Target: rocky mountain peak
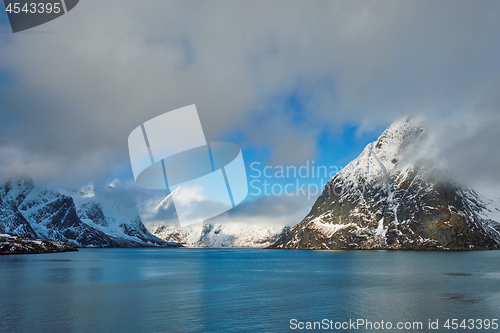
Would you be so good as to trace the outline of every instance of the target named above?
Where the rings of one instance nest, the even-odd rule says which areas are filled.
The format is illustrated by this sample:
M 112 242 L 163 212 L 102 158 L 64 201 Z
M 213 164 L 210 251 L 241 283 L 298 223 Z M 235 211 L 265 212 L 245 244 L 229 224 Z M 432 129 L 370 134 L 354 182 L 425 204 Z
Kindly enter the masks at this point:
M 93 184 L 90 184 L 80 189 L 79 192 L 82 197 L 90 198 L 95 196 L 95 188 Z
M 67 242 L 79 247 L 125 247 L 148 246 L 174 246 L 151 235 L 139 219 L 133 199 L 127 193 L 116 188 L 103 188 L 90 185 L 78 190 L 51 189 L 36 185 L 30 178 L 15 179 L 0 183 L 0 232 L 10 233 L 22 236 L 47 240 Z
M 374 142 L 367 145 L 360 155 L 331 179 L 307 216 L 297 225 L 275 243 L 273 247 L 288 248 L 365 249 L 369 248 L 442 249 L 472 249 L 499 248 L 500 224 L 496 221 L 484 218 L 487 212 L 491 212 L 487 202 L 474 191 L 464 187 L 444 176 L 444 172 L 438 170 L 431 139 L 429 135 L 423 117 L 407 116 L 397 120 Z

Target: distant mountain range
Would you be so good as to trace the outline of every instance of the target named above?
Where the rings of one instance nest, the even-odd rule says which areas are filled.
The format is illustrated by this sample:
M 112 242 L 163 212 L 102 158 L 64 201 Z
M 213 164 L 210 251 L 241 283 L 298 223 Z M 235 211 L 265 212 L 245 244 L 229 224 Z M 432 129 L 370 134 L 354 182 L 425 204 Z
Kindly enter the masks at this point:
M 25 179 L 10 180 L 0 185 L 0 232 L 46 240 L 66 242 L 79 247 L 131 247 L 154 246 L 170 247 L 179 245 L 164 241 L 150 234 L 140 220 L 136 210 L 134 199 L 117 186 L 119 182 L 97 188 L 92 185 L 78 191 L 71 191 L 63 189 L 50 189 L 35 185 L 31 179 Z
M 272 244 L 278 239 L 280 235 L 287 231 L 289 227 L 281 228 L 275 228 L 267 226 L 252 225 L 243 223 L 199 223 L 184 227 L 163 225 L 152 228 L 153 235 L 170 242 L 175 242 L 187 247 L 266 247 Z
M 152 228 L 153 234 L 145 228 L 138 215 L 135 199 L 126 191 L 118 180 L 107 186 L 90 185 L 78 190 L 69 190 L 65 188 L 45 188 L 37 185 L 29 178 L 10 180 L 0 185 L 0 233 L 9 233 L 30 238 L 64 242 L 80 247 L 140 247 L 145 246 L 174 247 L 180 246 L 193 247 L 267 247 L 277 240 L 284 229 L 238 223 L 211 224 L 203 223 L 182 227 L 175 225 L 160 225 Z M 163 205 L 170 205 L 171 201 L 168 196 Z
M 47 188 L 37 185 L 29 178 L 10 180 L 0 184 L 0 233 L 8 233 L 37 239 L 64 242 L 80 247 L 136 247 L 149 246 L 170 247 L 175 246 L 198 247 L 264 247 L 290 249 L 426 249 L 439 250 L 500 249 L 500 202 L 486 198 L 447 176 L 445 171 L 438 166 L 439 156 L 436 156 L 424 120 L 417 117 L 408 116 L 395 121 L 376 141 L 369 144 L 360 155 L 330 180 L 307 216 L 292 228 L 278 228 L 240 223 L 201 223 L 184 227 L 173 225 L 158 225 L 148 231 L 139 217 L 135 200 L 118 180 L 109 185 L 99 186 L 90 185 L 78 190 L 70 190 L 63 188 Z M 167 198 L 153 210 L 166 210 L 172 205 L 171 198 Z
M 407 116 L 396 121 L 375 141 L 366 146 L 360 155 L 331 179 L 307 216 L 274 243 L 270 248 L 297 249 L 427 249 L 440 250 L 500 249 L 500 202 L 487 198 L 447 177 L 445 170 L 441 170 L 435 162 L 440 156 L 433 156 L 433 147 L 424 120 L 417 117 Z

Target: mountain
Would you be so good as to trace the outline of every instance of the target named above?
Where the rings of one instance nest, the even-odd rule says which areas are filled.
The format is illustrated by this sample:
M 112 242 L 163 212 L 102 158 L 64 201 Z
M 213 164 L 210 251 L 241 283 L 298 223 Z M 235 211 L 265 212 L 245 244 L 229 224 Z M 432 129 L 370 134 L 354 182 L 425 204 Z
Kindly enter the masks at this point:
M 250 225 L 242 223 L 217 223 L 211 224 L 203 223 L 199 223 L 183 227 L 161 225 L 153 228 L 153 234 L 158 237 L 167 241 L 179 243 L 187 247 L 265 247 L 271 245 L 287 229 L 267 227 L 267 226 Z
M 78 251 L 76 247 L 70 244 L 62 242 L 41 240 L 33 239 L 11 234 L 0 233 L 0 254 L 24 254 L 45 253 L 49 253 L 73 251 Z
M 28 222 L 18 209 L 14 201 L 10 200 L 4 200 L 0 194 L 0 232 L 4 232 L 9 233 L 20 235 L 28 237 L 37 237 L 36 233 Z
M 166 246 L 166 242 L 154 236 L 149 232 L 141 221 L 137 211 L 135 200 L 119 181 L 117 180 L 107 186 L 104 185 L 100 186 L 90 185 L 83 188 L 78 191 L 71 191 L 65 192 L 73 198 L 75 205 L 77 214 L 81 221 L 95 229 L 101 231 L 125 244 L 129 244 L 129 246 Z
M 9 180 L 0 185 L 0 232 L 47 240 L 66 242 L 79 247 L 126 247 L 149 246 L 174 246 L 151 235 L 137 217 L 130 212 L 135 208 L 135 203 L 131 206 L 129 202 L 121 203 L 119 199 L 125 196 L 117 196 L 116 200 L 112 199 L 113 195 L 104 191 L 102 196 L 96 197 L 93 186 L 77 191 L 70 191 L 50 189 L 35 185 L 31 179 Z M 109 191 L 114 191 L 114 187 L 109 187 Z M 98 201 L 102 198 L 102 203 Z
M 61 194 L 56 191 L 37 186 L 29 179 L 21 179 L 19 180 L 9 180 L 0 186 L 0 200 L 2 204 L 0 226 L 0 232 L 10 232 L 18 235 L 49 240 L 67 242 L 80 247 L 117 247 L 120 243 L 101 232 L 85 224 L 78 218 L 72 198 Z
M 447 177 L 444 169 L 438 165 L 439 157 L 434 148 L 423 118 L 408 116 L 397 120 L 375 141 L 366 146 L 363 152 L 330 180 L 306 217 L 276 241 L 270 248 L 305 249 L 426 249 L 459 250 L 500 248 L 500 203 L 487 198 Z

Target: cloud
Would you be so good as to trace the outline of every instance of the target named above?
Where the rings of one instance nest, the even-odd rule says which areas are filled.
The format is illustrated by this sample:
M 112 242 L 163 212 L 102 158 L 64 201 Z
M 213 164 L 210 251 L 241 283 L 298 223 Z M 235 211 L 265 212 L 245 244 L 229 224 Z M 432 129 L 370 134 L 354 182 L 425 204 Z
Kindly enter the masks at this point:
M 430 125 L 437 149 L 437 157 L 449 173 L 450 177 L 468 185 L 482 188 L 489 186 L 500 187 L 500 149 L 498 145 L 500 141 L 500 95 L 492 94 L 481 103 L 465 110 L 457 111 L 442 119 L 436 121 Z
M 206 220 L 206 223 L 243 223 L 251 225 L 258 225 L 279 227 L 288 226 L 292 226 L 301 221 L 308 213 L 316 197 L 307 198 L 307 195 L 301 195 L 300 193 L 296 195 L 272 195 L 249 198 L 234 208 L 231 209 L 222 214 Z M 127 192 L 131 195 L 135 196 L 141 218 L 144 224 L 149 228 L 159 225 L 179 225 L 176 209 L 170 196 L 164 197 L 163 191 L 137 190 L 131 186 L 127 186 Z M 203 209 L 203 206 L 215 205 L 220 204 L 204 196 L 200 196 L 198 192 L 193 192 L 191 196 L 185 196 L 177 199 L 182 202 L 182 206 L 187 207 L 191 206 Z
M 116 175 L 117 169 L 124 167 L 122 161 L 118 160 L 111 153 L 100 150 L 90 151 L 92 150 L 85 151 L 72 158 L 58 154 L 45 156 L 45 152 L 24 150 L 15 146 L 0 146 L 0 181 L 8 178 L 31 177 L 43 183 L 52 182 L 57 179 L 56 183 L 73 184 L 82 185 L 82 180 L 87 182 L 95 176 L 95 169 L 100 169 L 102 177 L 111 178 Z
M 47 179 L 81 179 L 86 182 L 93 178 L 106 177 L 112 172 L 110 165 L 128 166 L 127 136 L 137 125 L 164 112 L 196 103 L 208 142 L 218 140 L 229 132 L 238 132 L 245 138 L 244 147 L 262 147 L 270 151 L 270 163 L 298 163 L 317 155 L 317 137 L 323 131 L 334 131 L 344 122 L 359 124 L 361 132 L 389 124 L 399 116 L 409 113 L 423 114 L 442 133 L 443 155 L 458 176 L 498 181 L 495 170 L 499 163 L 498 142 L 500 47 L 498 40 L 500 3 L 496 1 L 404 1 L 400 2 L 340 1 L 237 2 L 231 1 L 196 2 L 151 0 L 146 2 L 124 1 L 82 2 L 68 14 L 37 29 L 56 33 L 0 35 L 1 73 L 8 73 L 9 81 L 1 84 L 0 163 L 4 174 L 21 171 Z M 299 118 L 284 107 L 290 96 L 295 96 L 301 107 Z

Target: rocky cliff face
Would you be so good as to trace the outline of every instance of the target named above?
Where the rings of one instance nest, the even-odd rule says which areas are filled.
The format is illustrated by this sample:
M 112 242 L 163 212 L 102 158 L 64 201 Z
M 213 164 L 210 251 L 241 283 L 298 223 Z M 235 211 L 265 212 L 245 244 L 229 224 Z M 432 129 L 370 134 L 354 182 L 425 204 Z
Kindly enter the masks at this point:
M 6 200 L 0 196 L 0 232 L 10 233 L 24 236 L 29 237 L 36 237 L 36 234 L 32 227 L 21 213 L 14 202 L 10 200 Z
M 47 240 L 65 242 L 81 247 L 123 247 L 146 246 L 174 246 L 150 234 L 138 218 L 127 219 L 128 214 L 120 215 L 121 207 L 118 202 L 111 203 L 103 197 L 102 203 L 94 196 L 85 191 L 74 192 L 68 191 L 63 195 L 58 191 L 37 186 L 29 179 L 20 179 L 16 180 L 10 180 L 0 185 L 0 232 L 16 234 L 16 235 Z M 78 210 L 74 202 L 78 201 Z
M 169 244 L 151 234 L 142 223 L 137 211 L 135 200 L 126 189 L 116 179 L 112 184 L 99 186 L 91 185 L 85 187 L 77 191 L 72 191 L 64 192 L 72 197 L 75 203 L 76 212 L 81 221 L 95 229 L 105 233 L 110 236 L 129 246 L 164 246 Z
M 500 224 L 497 217 L 500 210 L 500 205 L 453 181 L 437 166 L 430 138 L 427 133 L 424 120 L 416 117 L 404 117 L 393 124 L 374 142 L 369 144 L 359 156 L 331 179 L 307 216 L 270 247 L 275 248 L 308 249 L 438 249 L 449 250 L 500 249 Z

